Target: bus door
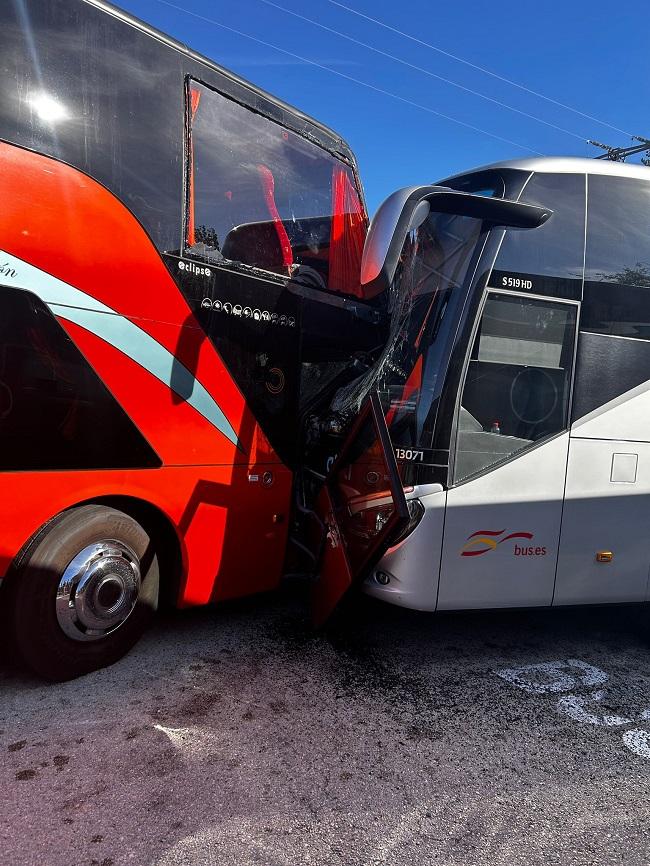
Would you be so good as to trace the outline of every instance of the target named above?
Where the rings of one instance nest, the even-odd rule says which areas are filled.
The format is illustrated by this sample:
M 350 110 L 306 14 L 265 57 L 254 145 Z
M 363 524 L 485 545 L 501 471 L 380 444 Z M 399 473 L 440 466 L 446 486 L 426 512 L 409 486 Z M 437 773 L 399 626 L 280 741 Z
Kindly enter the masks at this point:
M 350 587 L 364 578 L 408 523 L 409 513 L 386 423 L 378 396 L 373 392 L 365 401 L 358 418 L 333 465 L 318 501 L 317 512 L 325 527 L 319 577 L 313 593 L 313 616 L 316 626 L 324 622 Z
M 569 438 L 568 419 L 575 341 L 577 306 L 576 302 L 488 289 L 485 294 L 456 409 L 455 447 L 452 451 L 452 484 L 448 490 L 438 600 L 438 609 L 551 605 L 559 542 Z

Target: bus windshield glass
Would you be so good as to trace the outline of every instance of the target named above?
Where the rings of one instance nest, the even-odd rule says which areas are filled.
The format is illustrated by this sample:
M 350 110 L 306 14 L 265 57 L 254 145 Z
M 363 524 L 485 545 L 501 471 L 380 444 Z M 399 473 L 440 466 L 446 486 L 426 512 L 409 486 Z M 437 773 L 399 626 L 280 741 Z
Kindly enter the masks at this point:
M 482 237 L 482 222 L 476 218 L 450 214 L 432 213 L 419 228 L 411 232 L 404 246 L 397 276 L 390 291 L 391 323 L 389 339 L 378 361 L 366 375 L 338 394 L 333 406 L 336 411 L 355 411 L 367 393 L 374 388 L 378 389 L 400 467 L 412 462 L 425 464 L 432 462 L 430 431 L 435 420 L 435 411 L 444 377 L 446 364 L 467 293 L 472 269 Z
M 378 383 L 392 440 L 400 462 L 429 463 L 433 457 L 425 448 L 429 443 L 426 431 L 432 428 L 436 406 L 446 369 L 446 363 L 466 294 L 470 269 L 481 233 L 482 223 L 475 218 L 445 214 L 436 214 L 429 217 L 405 246 L 400 285 L 402 310 L 391 348 Z

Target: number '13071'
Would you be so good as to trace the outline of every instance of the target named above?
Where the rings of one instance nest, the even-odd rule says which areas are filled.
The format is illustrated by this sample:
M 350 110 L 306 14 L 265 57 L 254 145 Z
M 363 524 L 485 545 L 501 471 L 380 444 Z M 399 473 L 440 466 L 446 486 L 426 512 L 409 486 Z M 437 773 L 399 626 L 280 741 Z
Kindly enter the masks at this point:
M 424 453 L 422 450 L 398 448 L 395 448 L 395 455 L 398 460 L 402 460 L 418 462 L 423 462 L 424 457 Z

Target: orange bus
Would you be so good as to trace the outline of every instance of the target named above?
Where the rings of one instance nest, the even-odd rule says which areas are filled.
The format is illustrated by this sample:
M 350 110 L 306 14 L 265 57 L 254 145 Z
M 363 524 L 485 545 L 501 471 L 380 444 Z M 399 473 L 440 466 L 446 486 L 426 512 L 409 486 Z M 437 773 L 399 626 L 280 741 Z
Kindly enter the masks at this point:
M 358 270 L 368 220 L 353 155 L 336 133 L 101 0 L 27 0 L 1 6 L 3 88 L 0 94 L 0 332 L 0 468 L 2 472 L 0 575 L 4 575 L 0 605 L 12 645 L 34 670 L 51 679 L 67 679 L 115 661 L 134 644 L 163 594 L 179 606 L 198 605 L 274 588 L 282 575 L 290 526 L 293 477 L 298 462 L 300 417 L 358 352 L 371 349 L 378 339 L 378 300 L 361 292 Z

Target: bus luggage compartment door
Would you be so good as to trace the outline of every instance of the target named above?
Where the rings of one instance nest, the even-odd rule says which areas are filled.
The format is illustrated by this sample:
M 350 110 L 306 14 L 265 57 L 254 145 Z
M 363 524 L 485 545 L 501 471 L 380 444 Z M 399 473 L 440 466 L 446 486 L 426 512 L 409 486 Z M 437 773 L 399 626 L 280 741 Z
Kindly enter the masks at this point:
M 319 497 L 317 512 L 328 528 L 322 557 L 319 578 L 314 587 L 312 612 L 315 625 L 323 624 L 352 585 L 362 581 L 408 523 L 409 513 L 385 419 L 378 396 L 374 392 L 363 404 L 360 414 L 334 463 Z

